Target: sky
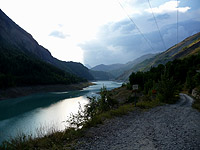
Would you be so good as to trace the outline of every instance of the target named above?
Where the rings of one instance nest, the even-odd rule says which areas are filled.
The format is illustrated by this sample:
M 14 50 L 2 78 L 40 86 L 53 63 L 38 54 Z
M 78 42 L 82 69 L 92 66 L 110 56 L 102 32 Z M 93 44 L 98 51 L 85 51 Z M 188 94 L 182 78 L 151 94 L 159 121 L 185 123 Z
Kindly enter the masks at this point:
M 200 0 L 0 0 L 0 8 L 16 23 L 32 35 L 38 43 L 46 48 L 51 52 L 53 56 L 61 60 L 80 62 L 86 65 L 94 66 L 100 64 L 104 64 L 125 63 L 145 54 L 152 53 L 158 53 L 163 51 L 185 38 L 200 31 Z M 177 34 L 177 11 L 178 13 L 178 37 Z

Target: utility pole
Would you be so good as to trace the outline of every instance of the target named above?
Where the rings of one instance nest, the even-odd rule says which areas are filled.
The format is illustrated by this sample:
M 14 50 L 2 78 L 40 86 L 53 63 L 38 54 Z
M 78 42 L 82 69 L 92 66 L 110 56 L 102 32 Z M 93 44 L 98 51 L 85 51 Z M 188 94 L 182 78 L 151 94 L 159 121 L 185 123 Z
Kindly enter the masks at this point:
M 136 108 L 137 99 L 136 95 L 138 88 L 138 84 L 133 85 L 132 87 L 134 94 L 134 105 Z

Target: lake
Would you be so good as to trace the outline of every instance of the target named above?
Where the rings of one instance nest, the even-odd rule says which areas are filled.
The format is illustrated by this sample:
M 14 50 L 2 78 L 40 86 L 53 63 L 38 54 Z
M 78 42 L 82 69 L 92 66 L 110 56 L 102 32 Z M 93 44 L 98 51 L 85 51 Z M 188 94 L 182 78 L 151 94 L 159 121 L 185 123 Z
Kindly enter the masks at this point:
M 35 94 L 19 98 L 11 99 L 0 101 L 0 143 L 5 140 L 19 135 L 23 133 L 27 135 L 37 136 L 41 136 L 54 130 L 64 130 L 66 126 L 65 119 L 66 121 L 70 113 L 75 113 L 78 111 L 79 105 L 83 106 L 88 103 L 87 96 L 97 96 L 97 94 L 104 85 L 109 90 L 122 86 L 121 83 L 110 81 L 99 81 L 97 82 L 93 82 L 97 85 L 90 86 L 79 91 L 57 92 L 43 93 Z

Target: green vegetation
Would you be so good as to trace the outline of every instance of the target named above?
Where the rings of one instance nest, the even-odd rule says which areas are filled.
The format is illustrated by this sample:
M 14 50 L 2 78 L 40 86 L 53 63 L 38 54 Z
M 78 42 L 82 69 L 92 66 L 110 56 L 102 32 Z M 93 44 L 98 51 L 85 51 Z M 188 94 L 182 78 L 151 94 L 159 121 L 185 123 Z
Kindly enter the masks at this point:
M 200 49 L 199 44 L 200 46 L 200 38 L 199 38 L 190 44 L 184 47 L 179 51 L 173 55 L 174 58 L 178 57 L 183 59 L 184 58 L 188 57 L 189 56 L 195 55 L 199 53 Z
M 177 93 L 182 90 L 186 90 L 186 89 L 190 92 L 196 87 L 200 85 L 200 73 L 196 71 L 200 69 L 200 52 L 199 54 L 191 56 L 181 60 L 175 60 L 164 65 L 161 64 L 156 67 L 151 68 L 150 70 L 146 72 L 142 72 L 132 73 L 129 78 L 130 83 L 131 85 L 136 84 L 140 85 L 139 86 L 139 91 L 143 91 L 146 95 L 152 96 L 152 90 L 156 90 L 156 98 L 165 103 L 174 103 L 177 99 Z
M 74 76 L 55 67 L 49 64 L 44 62 L 37 59 L 33 56 L 32 57 L 25 54 L 24 53 L 17 50 L 14 47 L 10 48 L 11 47 L 4 48 L 0 47 L 0 54 L 1 52 L 0 59 L 0 88 L 6 88 L 16 86 L 23 86 L 51 84 L 67 84 L 76 83 L 84 80 Z
M 195 100 L 192 105 L 192 107 L 198 110 L 199 112 L 200 110 L 200 86 L 199 85 L 196 89 L 195 88 L 196 92 Z
M 199 42 L 200 40 L 200 38 L 197 39 L 189 45 L 187 46 L 190 47 Z
M 198 54 L 200 51 L 200 47 L 197 48 L 186 56 L 186 57 Z
M 161 103 L 159 99 L 155 99 L 151 100 L 144 100 L 140 101 L 137 103 L 137 107 L 141 108 L 142 109 L 149 109 L 153 108 L 157 106 L 163 105 L 165 103 Z
M 34 138 L 31 136 L 22 135 L 14 139 L 13 139 L 9 142 L 4 142 L 0 147 L 1 150 L 25 150 L 30 149 L 28 150 L 37 149 L 49 150 L 48 149 L 54 150 L 58 150 L 67 149 L 67 148 L 71 149 L 71 144 L 66 144 L 69 143 L 73 143 L 72 141 L 78 138 L 79 137 L 83 136 L 84 130 L 86 129 L 80 129 L 76 130 L 75 128 L 70 128 L 63 131 L 57 131 L 51 134 L 47 135 L 46 135 L 43 137 Z

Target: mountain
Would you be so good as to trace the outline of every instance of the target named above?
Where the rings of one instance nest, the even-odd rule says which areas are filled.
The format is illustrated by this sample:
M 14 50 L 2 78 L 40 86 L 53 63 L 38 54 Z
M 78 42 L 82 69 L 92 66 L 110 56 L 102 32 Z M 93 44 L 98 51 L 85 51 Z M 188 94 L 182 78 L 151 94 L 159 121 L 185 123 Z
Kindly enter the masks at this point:
M 128 62 L 125 64 L 120 64 L 104 65 L 105 64 L 98 65 L 92 68 L 91 69 L 91 70 L 96 71 L 103 71 L 108 73 L 114 77 L 116 78 L 118 77 L 126 71 L 130 69 L 135 65 L 139 63 L 140 63 L 146 59 L 151 58 L 157 54 L 147 54 L 145 55 L 144 55 L 132 61 Z
M 95 80 L 102 80 L 100 81 L 105 80 L 114 80 L 115 78 L 111 73 L 102 71 L 98 71 L 90 70 L 90 72 L 93 76 Z
M 95 78 L 89 73 L 89 69 L 80 63 L 70 62 L 61 61 L 53 57 L 49 51 L 42 46 L 38 44 L 36 40 L 28 33 L 20 27 L 14 22 L 1 10 L 0 11 L 0 39 L 1 43 L 0 44 L 2 48 L 4 48 L 9 47 L 18 51 L 24 54 L 33 58 L 38 59 L 54 66 L 65 71 L 66 72 L 73 74 L 76 76 L 87 79 L 88 80 L 92 80 Z
M 93 68 L 88 64 L 85 64 L 85 66 L 89 69 Z
M 193 55 L 199 52 L 200 50 L 200 32 L 199 32 L 185 39 L 179 43 L 173 46 L 167 50 L 149 59 L 147 59 L 140 63 L 135 65 L 129 70 L 128 70 L 118 78 L 118 80 L 125 81 L 127 81 L 129 77 L 132 72 L 142 71 L 146 71 L 153 67 L 155 67 L 159 65 L 160 64 L 165 64 L 170 61 L 172 61 L 175 59 L 181 59 L 188 56 L 189 55 Z
M 127 63 L 123 65 L 124 66 L 120 68 L 115 70 L 110 71 L 110 72 L 113 76 L 114 74 L 116 78 L 117 78 L 123 74 L 127 71 L 131 69 L 134 65 L 138 64 L 147 59 L 154 57 L 156 54 L 147 54 L 142 56 L 138 58 L 137 58 L 134 60 Z
M 118 69 L 124 66 L 124 64 L 117 64 L 107 65 L 101 64 L 96 66 L 92 68 L 91 69 L 91 70 L 98 71 L 102 71 L 107 72 Z

